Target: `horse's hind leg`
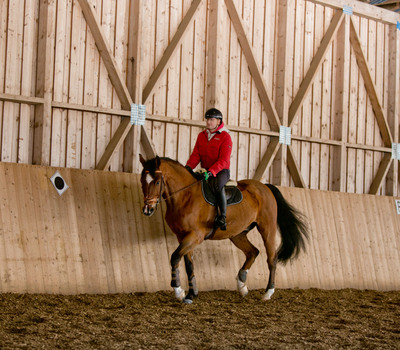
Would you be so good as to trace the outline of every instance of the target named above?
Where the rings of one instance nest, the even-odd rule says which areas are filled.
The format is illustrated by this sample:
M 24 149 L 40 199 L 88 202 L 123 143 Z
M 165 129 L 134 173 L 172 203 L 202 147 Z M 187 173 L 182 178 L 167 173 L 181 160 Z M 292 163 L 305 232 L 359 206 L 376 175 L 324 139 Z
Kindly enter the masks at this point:
M 269 229 L 265 229 L 259 225 L 258 228 L 263 240 L 267 255 L 267 262 L 269 270 L 269 278 L 267 287 L 266 292 L 262 298 L 263 301 L 271 299 L 272 295 L 274 294 L 275 288 L 275 279 L 277 260 L 277 256 L 275 244 L 276 232 L 276 226 Z
M 189 290 L 183 301 L 186 303 L 192 303 L 194 297 L 198 296 L 198 291 L 194 274 L 193 257 L 193 251 L 191 251 L 184 256 L 185 266 L 186 271 L 188 279 L 189 286 Z
M 237 284 L 238 290 L 242 296 L 246 296 L 248 292 L 248 289 L 246 285 L 247 273 L 250 268 L 254 262 L 260 251 L 248 240 L 247 235 L 248 231 L 247 230 L 236 236 L 230 239 L 235 246 L 244 252 L 246 259 L 241 269 L 239 270 L 237 278 Z

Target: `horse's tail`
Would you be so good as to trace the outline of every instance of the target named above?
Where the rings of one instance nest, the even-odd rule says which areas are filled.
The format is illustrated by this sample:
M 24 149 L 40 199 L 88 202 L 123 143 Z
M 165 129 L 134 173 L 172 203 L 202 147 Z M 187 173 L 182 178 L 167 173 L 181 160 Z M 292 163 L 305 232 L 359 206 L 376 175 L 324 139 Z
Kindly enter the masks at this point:
M 270 184 L 266 184 L 273 194 L 277 203 L 277 221 L 281 235 L 281 244 L 279 248 L 277 257 L 279 262 L 285 263 L 292 258 L 296 258 L 302 249 L 305 251 L 305 238 L 308 238 L 308 230 L 304 215 L 286 201 L 279 189 L 275 186 Z

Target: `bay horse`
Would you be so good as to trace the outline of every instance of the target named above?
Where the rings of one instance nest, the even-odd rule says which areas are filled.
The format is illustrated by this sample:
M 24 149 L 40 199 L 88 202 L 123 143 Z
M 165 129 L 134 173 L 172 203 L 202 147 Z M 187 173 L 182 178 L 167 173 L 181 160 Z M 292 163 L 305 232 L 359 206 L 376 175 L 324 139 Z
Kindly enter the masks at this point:
M 144 197 L 143 214 L 151 217 L 162 197 L 165 201 L 167 208 L 165 216 L 165 220 L 176 236 L 179 243 L 178 247 L 171 256 L 171 266 L 172 272 L 171 286 L 174 290 L 176 298 L 186 303 L 191 303 L 198 294 L 194 272 L 193 259 L 193 250 L 208 237 L 213 240 L 230 239 L 235 246 L 242 250 L 245 255 L 246 259 L 237 276 L 237 286 L 240 293 L 244 296 L 249 292 L 246 283 L 247 273 L 260 252 L 247 238 L 248 232 L 256 227 L 262 237 L 266 251 L 269 271 L 269 277 L 266 291 L 262 298 L 264 300 L 270 299 L 274 292 L 275 275 L 277 262 L 284 263 L 293 258 L 297 257 L 301 250 L 305 248 L 305 240 L 308 236 L 307 227 L 304 216 L 286 201 L 277 187 L 263 184 L 259 181 L 250 179 L 238 181 L 238 187 L 244 197 L 240 203 L 227 207 L 227 230 L 213 229 L 217 209 L 203 199 L 201 183 L 192 173 L 177 161 L 167 158 L 156 157 L 146 161 L 141 154 L 140 158 L 143 168 L 141 175 L 141 184 Z M 190 289 L 185 297 L 185 292 L 181 287 L 178 267 L 183 256 Z M 276 250 L 277 227 L 281 235 L 281 246 Z

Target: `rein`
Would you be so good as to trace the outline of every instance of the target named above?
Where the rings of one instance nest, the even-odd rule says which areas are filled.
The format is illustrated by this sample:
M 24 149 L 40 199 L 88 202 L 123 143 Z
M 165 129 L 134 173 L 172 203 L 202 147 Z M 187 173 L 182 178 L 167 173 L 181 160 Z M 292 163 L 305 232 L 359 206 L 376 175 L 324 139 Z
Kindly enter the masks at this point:
M 176 191 L 170 195 L 165 197 L 164 200 L 168 200 L 166 199 L 170 198 L 178 193 L 187 189 L 193 186 L 202 181 L 201 179 L 193 183 L 180 189 Z M 164 184 L 164 178 L 162 175 L 162 180 Z M 164 186 L 165 188 L 165 185 Z

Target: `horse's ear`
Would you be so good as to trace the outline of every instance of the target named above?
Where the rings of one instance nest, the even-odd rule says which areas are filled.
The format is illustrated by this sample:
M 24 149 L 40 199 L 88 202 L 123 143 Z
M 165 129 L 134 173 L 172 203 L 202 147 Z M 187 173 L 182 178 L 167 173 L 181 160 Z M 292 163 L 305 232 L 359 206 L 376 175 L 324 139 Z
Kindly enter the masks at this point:
M 140 161 L 143 166 L 144 166 L 144 165 L 146 161 L 142 155 L 143 154 L 139 154 Z
M 155 160 L 156 168 L 160 168 L 159 167 L 161 163 L 161 160 L 159 156 L 156 156 Z

